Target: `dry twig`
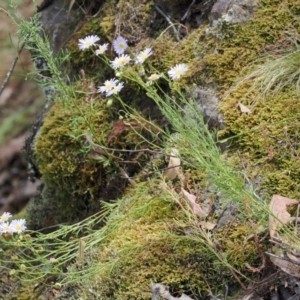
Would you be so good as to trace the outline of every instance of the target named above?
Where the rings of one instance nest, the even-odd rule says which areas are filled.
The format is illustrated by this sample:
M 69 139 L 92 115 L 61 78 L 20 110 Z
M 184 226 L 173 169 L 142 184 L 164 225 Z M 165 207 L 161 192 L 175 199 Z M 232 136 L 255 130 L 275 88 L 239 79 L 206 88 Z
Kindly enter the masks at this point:
M 15 58 L 12 64 L 10 69 L 9 70 L 6 75 L 6 77 L 3 82 L 0 88 L 0 95 L 1 95 L 9 80 L 11 76 L 16 64 L 18 60 L 19 56 L 21 53 L 25 45 L 25 43 L 23 43 L 18 51 L 18 55 Z
M 169 23 L 173 30 L 177 41 L 179 42 L 180 40 L 179 34 L 174 24 L 169 17 L 158 5 L 154 5 L 155 10 L 165 18 L 168 23 Z
M 183 21 L 187 19 L 190 15 L 192 6 L 195 4 L 196 0 L 193 0 L 191 4 L 189 6 L 186 12 L 182 18 L 181 17 L 181 21 Z

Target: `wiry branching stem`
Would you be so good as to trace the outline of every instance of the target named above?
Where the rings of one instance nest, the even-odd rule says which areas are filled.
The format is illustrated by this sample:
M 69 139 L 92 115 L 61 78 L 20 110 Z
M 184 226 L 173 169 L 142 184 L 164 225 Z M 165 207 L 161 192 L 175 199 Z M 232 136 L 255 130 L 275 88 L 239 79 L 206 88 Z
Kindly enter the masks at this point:
M 17 54 L 9 70 L 6 75 L 6 77 L 3 82 L 0 88 L 0 95 L 1 95 L 6 86 L 7 85 L 10 78 L 12 74 L 19 57 L 19 56 L 21 53 L 25 45 L 25 41 L 21 46 L 19 50 L 18 51 L 18 56 Z

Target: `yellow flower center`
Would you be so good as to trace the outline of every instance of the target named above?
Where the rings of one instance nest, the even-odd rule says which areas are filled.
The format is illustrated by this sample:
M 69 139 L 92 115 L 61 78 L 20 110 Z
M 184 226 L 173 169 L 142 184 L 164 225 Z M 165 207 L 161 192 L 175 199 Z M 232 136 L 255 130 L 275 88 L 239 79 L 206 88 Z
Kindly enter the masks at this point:
M 154 80 L 158 79 L 160 77 L 156 74 L 152 74 L 154 75 L 151 75 L 151 79 Z
M 124 46 L 124 43 L 120 42 L 119 44 L 119 48 L 122 48 L 120 49 L 124 48 L 125 44 Z

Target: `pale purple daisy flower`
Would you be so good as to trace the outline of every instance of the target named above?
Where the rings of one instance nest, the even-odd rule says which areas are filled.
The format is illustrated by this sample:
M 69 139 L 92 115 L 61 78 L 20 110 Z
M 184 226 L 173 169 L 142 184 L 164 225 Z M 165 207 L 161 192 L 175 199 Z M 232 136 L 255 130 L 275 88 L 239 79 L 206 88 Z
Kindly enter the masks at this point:
M 9 233 L 10 231 L 10 224 L 7 222 L 1 222 L 0 225 L 0 234 L 5 233 Z
M 153 81 L 157 80 L 162 76 L 158 74 L 153 74 L 148 78 L 150 81 Z
M 0 220 L 0 222 L 7 222 L 10 217 L 12 217 L 12 216 L 9 212 L 5 212 L 1 215 Z
M 99 42 L 100 38 L 96 35 L 91 35 L 89 36 L 88 36 L 82 39 L 79 39 L 79 41 L 78 45 L 80 50 L 84 50 L 90 48 L 90 47 L 95 45 L 98 40 Z
M 122 55 L 116 58 L 112 61 L 111 62 L 112 67 L 115 69 L 121 68 L 125 66 L 125 65 L 129 63 L 130 59 L 131 60 L 129 56 L 127 55 L 122 54 Z
M 185 64 L 177 64 L 175 67 L 171 68 L 168 72 L 169 77 L 173 80 L 178 79 L 184 74 L 187 72 L 188 68 L 189 67 Z
M 127 40 L 124 38 L 120 36 L 115 40 L 113 42 L 113 47 L 115 52 L 120 55 L 124 53 L 128 46 L 127 44 Z
M 108 98 L 109 96 L 118 94 L 124 86 L 124 83 L 122 82 L 120 82 L 108 92 L 107 91 L 106 95 Z
M 99 46 L 99 47 L 96 51 L 96 55 L 101 55 L 105 53 L 108 48 L 108 43 L 106 43 L 104 44 Z
M 117 86 L 118 82 L 118 80 L 116 79 L 109 79 L 111 80 L 107 80 L 104 82 L 104 86 L 100 86 L 97 91 L 102 93 L 106 93 L 110 92 L 113 88 Z
M 20 219 L 16 220 L 13 220 L 9 226 L 10 233 L 11 232 L 20 233 L 24 231 L 26 228 L 26 224 L 25 226 L 26 220 L 24 219 Z
M 137 59 L 137 63 L 143 63 L 147 58 L 153 54 L 152 50 L 150 49 L 152 48 L 146 48 L 145 50 L 140 52 L 137 56 L 136 61 Z

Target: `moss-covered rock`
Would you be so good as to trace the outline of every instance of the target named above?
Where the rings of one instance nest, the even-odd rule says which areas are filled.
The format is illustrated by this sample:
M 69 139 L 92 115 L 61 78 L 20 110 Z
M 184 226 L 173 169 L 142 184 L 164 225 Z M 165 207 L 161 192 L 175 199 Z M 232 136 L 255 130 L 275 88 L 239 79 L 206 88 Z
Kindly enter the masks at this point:
M 252 278 L 253 274 L 247 269 L 246 264 L 252 265 L 260 262 L 254 237 L 255 230 L 250 224 L 236 222 L 228 226 L 222 231 L 214 233 L 214 238 L 206 229 L 196 226 L 197 222 L 193 215 L 185 212 L 175 201 L 174 196 L 176 192 L 170 194 L 169 187 L 159 180 L 152 180 L 147 183 L 140 183 L 133 189 L 128 190 L 122 199 L 118 200 L 118 208 L 113 211 L 107 222 L 107 234 L 104 243 L 90 253 L 86 253 L 86 269 L 92 268 L 95 275 L 93 281 L 82 279 L 80 290 L 76 296 L 85 299 L 96 296 L 102 299 L 149 299 L 151 296 L 150 283 L 162 283 L 170 286 L 173 293 L 179 294 L 184 293 L 203 298 L 207 297 L 208 291 L 216 294 L 222 291 L 225 284 L 237 292 L 237 288 L 233 274 L 227 266 L 230 265 L 243 274 Z M 69 270 L 74 272 L 75 265 Z M 227 232 L 226 238 L 223 231 Z

